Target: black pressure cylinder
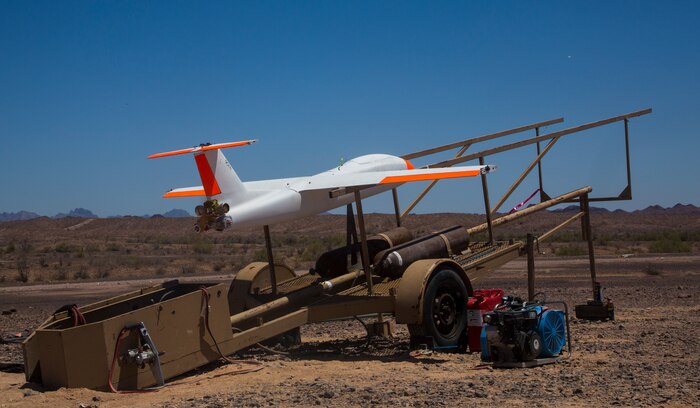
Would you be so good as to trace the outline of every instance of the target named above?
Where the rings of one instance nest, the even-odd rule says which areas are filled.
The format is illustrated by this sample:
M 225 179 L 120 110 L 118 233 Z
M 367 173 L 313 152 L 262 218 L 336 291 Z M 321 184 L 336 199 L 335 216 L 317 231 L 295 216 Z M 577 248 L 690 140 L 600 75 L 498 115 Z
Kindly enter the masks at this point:
M 407 242 L 396 247 L 385 250 L 377 254 L 374 260 L 376 273 L 381 276 L 394 277 L 400 277 L 409 265 L 418 260 L 436 258 L 444 258 L 459 253 L 468 247 L 469 243 L 469 235 L 465 227 L 455 226 L 439 232 Z
M 342 275 L 348 273 L 348 258 L 353 252 L 357 254 L 357 260 L 361 259 L 360 250 L 360 242 L 350 246 L 345 246 L 333 249 L 321 255 L 310 272 L 318 274 L 325 279 L 331 279 Z M 368 259 L 372 260 L 377 254 L 389 248 L 409 241 L 413 239 L 413 234 L 407 229 L 403 227 L 400 227 L 372 236 L 367 239 L 367 243 L 369 255 Z

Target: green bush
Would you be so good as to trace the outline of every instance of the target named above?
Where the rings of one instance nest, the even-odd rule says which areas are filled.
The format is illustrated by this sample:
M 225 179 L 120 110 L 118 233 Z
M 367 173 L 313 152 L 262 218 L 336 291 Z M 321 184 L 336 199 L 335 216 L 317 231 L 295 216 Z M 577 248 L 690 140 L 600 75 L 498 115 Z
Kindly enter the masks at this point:
M 567 245 L 562 247 L 556 248 L 555 253 L 561 256 L 579 256 L 587 254 L 587 250 L 579 245 Z
M 210 241 L 205 239 L 201 239 L 192 243 L 192 249 L 194 253 L 199 254 L 211 254 L 214 248 L 214 244 Z
M 655 241 L 649 246 L 649 253 L 688 253 L 692 251 L 692 246 L 689 242 L 685 242 L 680 239 L 680 237 L 669 237 L 671 238 L 666 238 Z
M 55 251 L 59 253 L 68 253 L 82 251 L 82 247 L 79 246 L 74 244 L 64 243 L 63 242 L 58 244 L 55 247 Z
M 319 239 L 311 239 L 306 245 L 301 255 L 301 261 L 313 261 L 317 260 L 320 255 L 326 250 L 326 245 Z

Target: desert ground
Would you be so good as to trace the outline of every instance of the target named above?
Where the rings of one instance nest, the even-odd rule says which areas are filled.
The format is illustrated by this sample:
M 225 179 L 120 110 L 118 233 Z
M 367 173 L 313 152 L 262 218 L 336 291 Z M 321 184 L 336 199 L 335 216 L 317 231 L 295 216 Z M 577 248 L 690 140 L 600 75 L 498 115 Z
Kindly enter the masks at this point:
M 700 405 L 700 255 L 695 241 L 673 254 L 656 252 L 654 245 L 665 237 L 663 232 L 677 230 L 673 222 L 695 231 L 699 217 L 667 217 L 661 228 L 654 229 L 637 220 L 632 229 L 602 222 L 597 233 L 598 277 L 616 307 L 615 321 L 592 322 L 571 318 L 572 358 L 553 365 L 527 369 L 497 370 L 482 365 L 477 354 L 432 353 L 410 356 L 407 328 L 396 325 L 394 338 L 371 338 L 368 344 L 364 329 L 355 319 L 302 326 L 302 344 L 277 355 L 256 347 L 243 351 L 236 357 L 261 363 L 262 370 L 236 376 L 237 364 L 214 363 L 169 381 L 168 386 L 154 393 L 115 394 L 84 389 L 47 390 L 25 382 L 24 373 L 12 372 L 13 363 L 22 363 L 22 347 L 16 343 L 0 344 L 0 362 L 6 371 L 0 372 L 0 407 L 54 406 L 59 407 L 107 407 L 160 406 L 164 407 L 283 406 L 453 406 L 472 404 L 487 406 L 657 406 L 680 407 Z M 59 307 L 68 303 L 85 304 L 176 277 L 186 281 L 230 281 L 240 260 L 228 246 L 252 253 L 260 243 L 247 236 L 217 238 L 197 253 L 198 244 L 177 239 L 148 242 L 148 237 L 163 237 L 185 225 L 185 221 L 128 219 L 124 220 L 96 220 L 70 231 L 83 220 L 38 220 L 0 224 L 5 280 L 0 286 L 0 334 L 5 339 L 28 333 Z M 549 299 L 564 300 L 572 307 L 591 297 L 588 258 L 567 238 L 539 248 L 546 254 L 537 257 L 537 290 L 545 292 Z M 526 262 L 520 257 L 485 279 L 473 283 L 476 288 L 503 288 L 509 295 L 526 296 Z M 308 264 L 303 262 L 306 245 L 289 251 L 302 274 Z M 11 278 L 19 274 L 18 262 L 24 254 L 30 272 L 28 282 Z M 191 272 L 180 267 L 191 257 L 202 257 L 202 268 Z M 300 226 L 281 226 L 276 232 L 302 236 L 307 232 Z M 432 218 L 417 226 L 448 224 L 453 220 Z M 374 230 L 384 228 L 384 218 L 369 218 Z M 638 239 L 641 235 L 660 230 L 649 242 Z M 100 275 L 95 266 L 111 266 L 110 273 Z M 526 225 L 516 225 L 514 230 L 502 233 L 517 235 Z M 160 274 L 158 264 L 170 265 Z M 131 268 L 118 259 L 131 259 Z M 85 274 L 74 276 L 83 264 Z M 190 255 L 178 257 L 178 248 Z M 289 240 L 290 249 L 299 243 Z M 609 230 L 609 238 L 599 238 Z M 575 227 L 563 235 L 577 232 Z

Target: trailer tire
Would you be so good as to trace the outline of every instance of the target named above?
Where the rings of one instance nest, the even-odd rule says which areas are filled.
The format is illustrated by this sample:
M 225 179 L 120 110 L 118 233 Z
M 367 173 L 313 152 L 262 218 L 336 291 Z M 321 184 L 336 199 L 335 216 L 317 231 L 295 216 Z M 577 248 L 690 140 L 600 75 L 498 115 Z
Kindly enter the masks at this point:
M 466 305 L 468 297 L 467 289 L 463 281 L 456 272 L 449 268 L 445 268 L 435 272 L 428 282 L 423 300 L 423 315 L 421 324 L 408 324 L 409 333 L 414 337 L 432 338 L 434 346 L 443 347 L 447 349 L 459 347 L 464 340 L 467 323 Z

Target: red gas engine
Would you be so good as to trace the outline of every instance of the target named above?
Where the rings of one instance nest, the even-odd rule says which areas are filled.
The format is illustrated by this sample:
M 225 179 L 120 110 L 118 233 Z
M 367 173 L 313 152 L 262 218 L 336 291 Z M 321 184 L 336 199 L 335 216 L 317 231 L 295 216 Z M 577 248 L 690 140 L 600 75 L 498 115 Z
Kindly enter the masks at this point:
M 480 289 L 474 290 L 473 297 L 469 298 L 467 305 L 467 329 L 468 347 L 470 352 L 481 352 L 480 336 L 483 324 L 483 315 L 492 311 L 500 303 L 505 291 L 501 289 Z

